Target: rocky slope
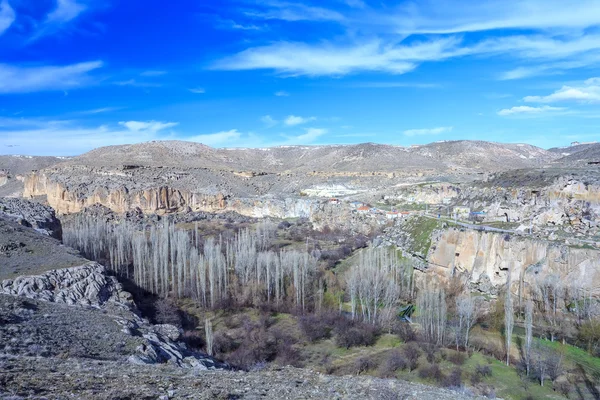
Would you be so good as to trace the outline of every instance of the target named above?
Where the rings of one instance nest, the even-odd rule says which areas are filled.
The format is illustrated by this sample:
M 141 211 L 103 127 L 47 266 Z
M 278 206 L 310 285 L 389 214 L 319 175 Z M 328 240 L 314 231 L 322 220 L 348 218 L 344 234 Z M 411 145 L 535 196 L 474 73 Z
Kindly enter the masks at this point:
M 60 220 L 56 219 L 55 211 L 51 208 L 38 203 L 34 203 L 23 199 L 15 198 L 0 198 L 0 217 L 14 221 L 24 226 L 31 227 L 40 233 L 47 235 L 59 240 L 62 240 L 62 228 Z
M 33 229 L 6 218 L 0 217 L 0 280 L 11 278 L 21 275 L 30 275 L 42 273 L 53 269 L 71 267 L 83 264 L 87 262 L 77 251 L 63 246 L 61 242 L 51 237 L 41 234 Z
M 0 399 L 42 398 L 59 399 L 71 398 L 86 399 L 156 399 L 160 400 L 181 399 L 346 399 L 408 400 L 427 399 L 452 400 L 472 398 L 460 393 L 413 383 L 360 376 L 349 376 L 339 377 L 323 375 L 313 371 L 288 367 L 251 372 L 211 371 L 198 372 L 193 370 L 179 369 L 167 365 L 155 366 L 124 365 L 113 361 L 96 361 L 87 359 L 21 358 L 0 356 Z
M 4 352 L 14 355 L 29 355 L 33 349 L 43 356 L 58 356 L 64 353 L 78 357 L 127 361 L 134 364 L 146 364 L 169 363 L 178 367 L 200 369 L 225 369 L 230 367 L 209 357 L 187 349 L 184 344 L 178 343 L 180 332 L 176 327 L 169 325 L 153 325 L 138 316 L 131 295 L 125 291 L 115 277 L 107 275 L 107 270 L 95 262 L 76 267 L 50 271 L 40 275 L 26 276 L 5 280 L 0 284 L 0 294 L 9 295 L 0 297 L 1 320 L 10 322 L 0 325 L 0 343 L 4 343 Z M 26 301 L 17 300 L 15 296 L 30 299 Z

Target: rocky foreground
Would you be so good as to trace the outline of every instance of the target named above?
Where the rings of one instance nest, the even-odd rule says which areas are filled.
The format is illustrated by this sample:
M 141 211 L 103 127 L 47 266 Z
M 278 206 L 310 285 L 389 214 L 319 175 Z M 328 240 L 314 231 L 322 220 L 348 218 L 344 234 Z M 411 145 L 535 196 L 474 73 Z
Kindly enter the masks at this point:
M 350 376 L 340 377 L 328 376 L 308 370 L 288 367 L 251 372 L 216 371 L 201 371 L 193 369 L 182 369 L 167 365 L 142 366 L 125 364 L 113 361 L 102 361 L 78 358 L 58 359 L 54 358 L 24 357 L 17 358 L 2 356 L 0 360 L 0 399 L 21 399 L 36 398 L 59 399 L 230 399 L 427 399 L 452 400 L 468 397 L 452 391 L 402 381 Z
M 385 380 L 366 377 L 333 377 L 307 370 L 288 367 L 248 372 L 232 371 L 230 366 L 188 348 L 179 341 L 180 332 L 176 327 L 168 325 L 153 325 L 139 316 L 130 294 L 124 290 L 114 277 L 107 275 L 104 267 L 96 263 L 89 263 L 78 267 L 47 271 L 41 274 L 5 280 L 0 284 L 0 399 L 252 399 L 257 398 L 280 399 L 452 399 L 465 398 L 461 393 L 394 380 Z

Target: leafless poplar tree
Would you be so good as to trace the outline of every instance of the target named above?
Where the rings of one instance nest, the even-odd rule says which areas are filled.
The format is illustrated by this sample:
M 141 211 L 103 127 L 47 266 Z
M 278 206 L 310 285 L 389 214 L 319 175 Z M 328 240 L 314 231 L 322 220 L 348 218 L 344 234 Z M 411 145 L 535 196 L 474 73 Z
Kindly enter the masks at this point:
M 527 376 L 530 376 L 532 341 L 533 317 L 533 302 L 530 298 L 526 303 L 525 310 L 525 328 L 526 332 L 525 345 L 525 362 L 526 364 Z
M 510 267 L 507 274 L 506 292 L 504 305 L 505 315 L 505 331 L 506 347 L 507 357 L 506 362 L 507 366 L 510 365 L 510 355 L 512 340 L 512 335 L 514 324 L 514 310 L 512 298 L 511 287 L 511 274 L 512 270 Z

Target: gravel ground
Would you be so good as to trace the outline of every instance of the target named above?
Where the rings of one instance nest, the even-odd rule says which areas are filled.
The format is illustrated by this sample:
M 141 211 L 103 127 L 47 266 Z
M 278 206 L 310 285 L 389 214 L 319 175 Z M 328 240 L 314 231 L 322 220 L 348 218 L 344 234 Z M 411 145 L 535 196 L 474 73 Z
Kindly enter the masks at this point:
M 270 369 L 255 372 L 207 371 L 184 370 L 165 365 L 155 366 L 143 366 L 124 364 L 120 362 L 70 358 L 71 359 L 17 357 L 0 357 L 0 399 L 173 399 L 391 399 L 428 399 L 451 400 L 469 398 L 460 393 L 396 380 L 386 380 L 368 377 L 345 376 L 341 377 L 328 376 L 309 370 L 289 367 Z

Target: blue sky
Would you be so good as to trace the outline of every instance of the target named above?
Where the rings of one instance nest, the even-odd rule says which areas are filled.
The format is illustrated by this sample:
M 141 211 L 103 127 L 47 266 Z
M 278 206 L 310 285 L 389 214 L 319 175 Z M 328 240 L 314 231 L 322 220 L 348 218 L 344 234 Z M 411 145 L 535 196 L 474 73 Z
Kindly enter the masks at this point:
M 600 139 L 600 1 L 528 0 L 467 2 L 458 0 L 392 1 L 373 0 L 287 1 L 224 0 L 219 2 L 135 0 L 0 0 L 0 154 L 74 155 L 99 146 L 162 139 L 192 140 L 219 147 L 256 147 L 297 144 L 339 144 L 372 142 L 407 145 L 443 140 L 470 139 L 528 143 L 547 148 Z

